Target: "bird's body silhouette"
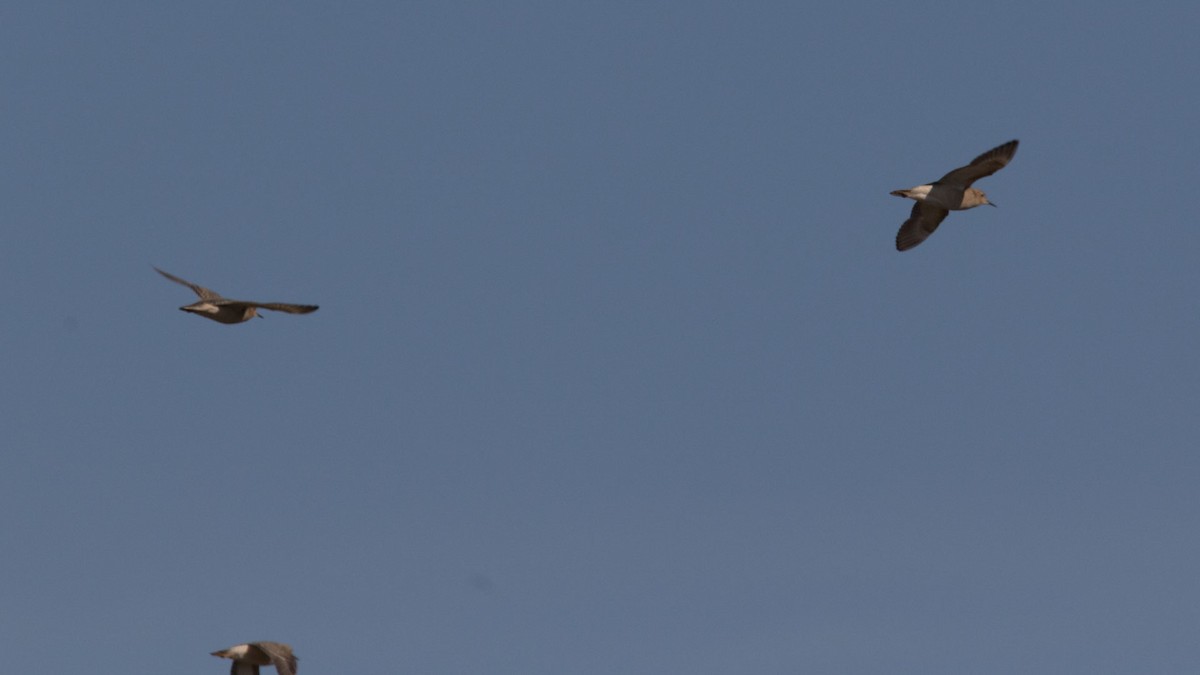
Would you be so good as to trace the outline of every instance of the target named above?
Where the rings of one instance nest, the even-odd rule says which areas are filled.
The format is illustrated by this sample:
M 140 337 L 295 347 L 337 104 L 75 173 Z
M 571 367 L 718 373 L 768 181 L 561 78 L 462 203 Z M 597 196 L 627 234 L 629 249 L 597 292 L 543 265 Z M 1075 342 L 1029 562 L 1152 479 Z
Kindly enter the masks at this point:
M 259 666 L 274 666 L 279 675 L 295 675 L 297 668 L 297 659 L 288 645 L 274 642 L 251 642 L 212 652 L 213 656 L 232 659 L 231 675 L 259 675 Z
M 281 303 L 265 303 L 224 298 L 216 292 L 180 278 L 155 267 L 156 271 L 168 279 L 192 289 L 201 300 L 179 309 L 225 324 L 233 324 L 245 322 L 257 316 L 257 309 L 263 309 L 298 314 L 306 314 L 317 310 L 319 306 Z
M 896 236 L 896 248 L 900 251 L 908 250 L 918 245 L 934 232 L 951 210 L 964 210 L 985 204 L 993 206 L 984 192 L 971 187 L 976 180 L 991 175 L 1008 164 L 1017 151 L 1018 140 L 1012 140 L 978 156 L 968 165 L 953 170 L 934 183 L 917 186 L 911 189 L 891 191 L 892 195 L 916 200 L 910 216 L 902 225 Z

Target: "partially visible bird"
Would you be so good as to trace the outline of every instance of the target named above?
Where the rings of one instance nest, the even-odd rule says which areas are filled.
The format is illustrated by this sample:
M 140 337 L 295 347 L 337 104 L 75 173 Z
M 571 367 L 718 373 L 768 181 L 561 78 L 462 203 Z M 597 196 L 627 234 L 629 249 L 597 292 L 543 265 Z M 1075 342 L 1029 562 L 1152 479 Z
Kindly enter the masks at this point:
M 288 645 L 280 643 L 263 641 L 236 645 L 227 649 L 211 652 L 213 656 L 232 659 L 231 675 L 259 675 L 259 665 L 273 665 L 279 675 L 295 675 L 297 668 L 297 659 Z
M 317 310 L 319 306 L 278 303 L 264 303 L 224 298 L 213 291 L 175 276 L 155 267 L 156 271 L 168 279 L 192 289 L 201 300 L 179 309 L 225 324 L 232 324 L 244 322 L 258 316 L 257 309 L 264 309 L 295 314 L 307 314 Z
M 978 156 L 968 165 L 953 170 L 934 183 L 903 190 L 891 191 L 892 195 L 916 200 L 910 216 L 902 225 L 896 237 L 896 247 L 898 251 L 905 251 L 918 245 L 934 232 L 951 210 L 966 210 L 983 204 L 997 206 L 989 201 L 985 193 L 971 186 L 976 180 L 991 175 L 1008 164 L 1017 150 L 1018 140 L 1012 140 Z

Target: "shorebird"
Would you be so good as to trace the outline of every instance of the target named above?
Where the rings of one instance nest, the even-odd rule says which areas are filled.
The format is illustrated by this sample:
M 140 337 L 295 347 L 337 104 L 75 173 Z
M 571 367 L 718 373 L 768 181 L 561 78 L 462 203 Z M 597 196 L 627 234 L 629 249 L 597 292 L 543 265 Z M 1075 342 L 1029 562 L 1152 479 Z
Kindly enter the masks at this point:
M 232 659 L 231 675 L 259 675 L 259 665 L 273 665 L 279 675 L 295 675 L 297 668 L 297 659 L 288 645 L 274 642 L 267 642 L 263 641 L 236 645 L 227 649 L 211 652 L 213 656 Z
M 278 303 L 262 303 L 224 298 L 215 292 L 175 276 L 155 267 L 156 271 L 168 279 L 191 288 L 201 300 L 179 309 L 226 324 L 232 324 L 244 322 L 261 315 L 257 314 L 258 308 L 295 314 L 307 314 L 317 310 L 319 306 Z
M 904 222 L 896 236 L 896 247 L 898 251 L 905 251 L 918 245 L 934 232 L 951 210 L 965 210 L 986 204 L 994 206 L 983 191 L 970 187 L 976 180 L 991 175 L 1008 164 L 1017 150 L 1018 140 L 1013 140 L 977 156 L 969 165 L 954 169 L 932 184 L 920 185 L 910 189 L 891 191 L 891 195 L 917 200 L 908 219 Z

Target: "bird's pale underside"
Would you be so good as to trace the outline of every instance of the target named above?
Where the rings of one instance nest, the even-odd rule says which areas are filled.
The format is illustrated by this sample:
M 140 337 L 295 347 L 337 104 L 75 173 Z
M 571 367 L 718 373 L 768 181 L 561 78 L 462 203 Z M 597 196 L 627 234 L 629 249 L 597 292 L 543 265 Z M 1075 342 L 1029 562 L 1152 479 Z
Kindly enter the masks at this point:
M 259 675 L 259 666 L 273 666 L 279 675 L 295 675 L 297 670 L 297 659 L 288 645 L 274 642 L 251 642 L 212 652 L 213 656 L 232 659 L 231 675 Z
M 909 218 L 902 225 L 896 236 L 896 248 L 900 251 L 908 250 L 918 245 L 934 232 L 951 210 L 964 210 L 985 204 L 993 206 L 984 192 L 971 187 L 974 182 L 984 177 L 991 175 L 1008 164 L 1017 150 L 1018 140 L 1012 140 L 978 156 L 969 164 L 951 171 L 934 183 L 905 190 L 895 190 L 889 194 L 916 200 Z
M 168 279 L 192 289 L 201 300 L 179 309 L 225 324 L 233 324 L 247 321 L 258 315 L 256 310 L 263 309 L 294 314 L 307 314 L 317 310 L 319 306 L 271 302 L 266 303 L 225 298 L 213 291 L 175 276 L 155 267 L 156 271 Z

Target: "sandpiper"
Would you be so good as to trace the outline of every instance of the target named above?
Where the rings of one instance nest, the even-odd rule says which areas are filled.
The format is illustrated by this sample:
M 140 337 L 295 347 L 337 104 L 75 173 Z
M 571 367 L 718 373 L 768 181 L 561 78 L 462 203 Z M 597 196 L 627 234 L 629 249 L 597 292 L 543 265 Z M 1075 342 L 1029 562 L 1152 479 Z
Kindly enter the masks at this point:
M 964 210 L 985 204 L 994 206 L 983 191 L 970 187 L 976 180 L 991 175 L 1008 164 L 1017 151 L 1018 140 L 1012 140 L 978 156 L 969 165 L 954 169 L 932 184 L 920 185 L 910 189 L 891 191 L 892 195 L 916 200 L 909 219 L 904 222 L 896 236 L 896 247 L 898 251 L 905 251 L 918 245 L 934 232 L 951 210 Z
M 288 645 L 280 643 L 263 641 L 236 645 L 227 649 L 210 652 L 214 656 L 232 659 L 231 675 L 259 675 L 259 665 L 273 665 L 279 675 L 295 675 L 297 668 L 297 659 Z
M 155 267 L 156 271 L 168 279 L 189 287 L 196 293 L 200 301 L 181 307 L 179 309 L 225 324 L 232 324 L 244 322 L 261 315 L 257 314 L 258 308 L 295 314 L 307 314 L 317 310 L 319 306 L 278 303 L 264 303 L 224 298 L 215 292 L 175 276 Z

